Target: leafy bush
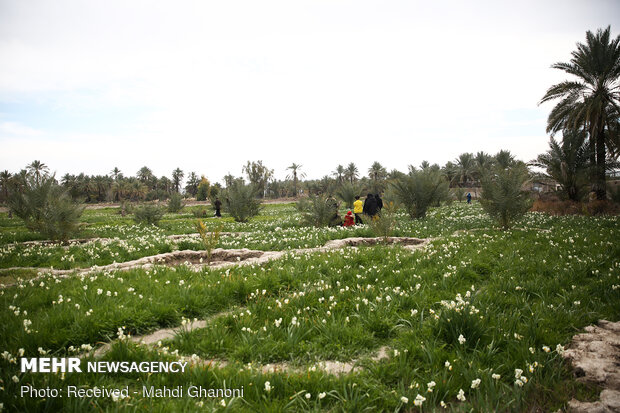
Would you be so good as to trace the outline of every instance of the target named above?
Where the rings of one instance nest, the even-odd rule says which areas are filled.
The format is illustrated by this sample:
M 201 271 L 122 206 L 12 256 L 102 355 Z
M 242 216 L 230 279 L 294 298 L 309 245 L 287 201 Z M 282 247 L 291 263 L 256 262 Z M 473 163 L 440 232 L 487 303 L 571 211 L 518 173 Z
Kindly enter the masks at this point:
M 440 172 L 430 169 L 412 171 L 409 175 L 398 178 L 391 183 L 394 195 L 403 206 L 412 219 L 425 217 L 428 207 L 433 205 L 437 205 L 442 201 L 447 199 L 449 189 L 447 181 L 441 176 Z
M 220 224 L 211 231 L 209 231 L 205 224 L 201 219 L 196 223 L 196 227 L 200 237 L 203 245 L 207 253 L 207 263 L 211 263 L 212 251 L 217 245 L 219 241 L 220 235 L 222 229 L 222 225 Z
M 74 202 L 66 190 L 56 184 L 54 177 L 41 177 L 39 181 L 31 180 L 26 181 L 24 186 L 12 193 L 8 199 L 8 205 L 11 212 L 24 221 L 25 225 L 29 230 L 38 232 L 52 240 L 67 241 L 71 236 L 79 231 L 81 225 L 79 220 L 85 207 Z
M 451 198 L 455 200 L 460 202 L 464 200 L 466 196 L 466 192 L 463 188 L 459 187 L 454 187 L 456 188 L 451 188 L 450 191 Z
M 336 196 L 344 202 L 347 208 L 351 209 L 353 208 L 353 204 L 355 200 L 355 196 L 360 195 L 360 190 L 357 186 L 352 184 L 348 182 L 344 182 L 335 192 Z
M 197 193 L 196 197 L 197 201 L 204 201 L 208 199 L 210 192 L 210 182 L 204 177 L 202 177 L 197 189 Z
M 146 204 L 134 208 L 134 221 L 137 223 L 143 223 L 147 224 L 158 225 L 161 218 L 163 217 L 164 213 L 163 209 L 161 207 L 151 204 Z
M 225 210 L 238 222 L 247 222 L 252 217 L 257 215 L 260 211 L 260 201 L 256 199 L 257 191 L 255 185 L 246 185 L 236 180 L 225 192 L 225 203 L 224 201 Z
M 386 202 L 380 214 L 378 214 L 372 217 L 368 215 L 364 214 L 363 222 L 367 224 L 370 228 L 372 233 L 377 237 L 382 237 L 386 241 L 388 237 L 392 236 L 393 234 L 396 223 L 395 213 L 396 209 L 393 202 Z
M 480 200 L 483 209 L 494 219 L 500 224 L 503 229 L 508 229 L 513 221 L 527 212 L 533 204 L 527 191 L 523 190 L 523 186 L 529 179 L 527 170 L 523 164 L 518 164 L 507 169 L 495 168 L 481 179 L 482 189 Z
M 332 204 L 328 203 L 326 198 L 322 196 L 311 196 L 309 197 L 300 199 L 297 203 L 297 208 L 302 214 L 302 222 L 307 225 L 318 227 L 329 226 L 334 215 L 334 209 Z
M 206 208 L 202 207 L 192 208 L 191 211 L 192 215 L 197 218 L 203 218 L 207 217 L 207 212 Z
M 170 197 L 167 208 L 168 212 L 175 213 L 180 211 L 184 208 L 185 204 L 182 197 L 179 193 L 173 193 Z

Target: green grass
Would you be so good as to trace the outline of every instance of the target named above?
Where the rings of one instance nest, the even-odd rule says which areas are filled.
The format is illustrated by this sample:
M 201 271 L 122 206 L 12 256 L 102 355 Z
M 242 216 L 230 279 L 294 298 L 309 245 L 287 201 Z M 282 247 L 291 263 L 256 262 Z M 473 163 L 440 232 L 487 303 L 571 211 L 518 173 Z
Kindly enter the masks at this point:
M 530 213 L 511 231 L 498 231 L 476 205 L 456 204 L 431 210 L 426 220 L 413 222 L 399 217 L 398 235 L 438 236 L 426 250 L 413 252 L 397 247 L 380 246 L 288 255 L 269 264 L 193 272 L 183 266 L 95 274 L 59 279 L 48 276 L 0 291 L 0 349 L 15 358 L 20 349 L 33 358 L 40 347 L 54 355 L 73 354 L 83 344 L 93 345 L 114 338 L 120 326 L 133 335 L 163 327 L 180 326 L 184 318 L 209 319 L 207 327 L 179 334 L 156 349 L 120 342 L 104 357 L 109 360 L 155 360 L 197 357 L 230 361 L 224 368 L 197 365 L 185 374 L 69 374 L 63 379 L 53 374 L 20 374 L 15 364 L 0 359 L 1 375 L 5 389 L 0 395 L 6 409 L 20 411 L 83 411 L 87 406 L 109 411 L 202 411 L 206 409 L 244 411 L 410 411 L 418 394 L 424 397 L 423 410 L 441 410 L 441 401 L 456 411 L 554 411 L 565 406 L 571 396 L 593 401 L 601 389 L 576 383 L 556 347 L 568 345 L 573 334 L 602 318 L 617 322 L 620 305 L 620 253 L 620 221 L 616 218 L 553 217 Z M 142 384 L 156 386 L 245 387 L 244 399 L 226 400 L 227 408 L 220 405 L 221 399 L 149 399 L 137 394 L 128 400 L 33 399 L 14 397 L 21 382 L 61 388 L 68 385 L 142 388 Z M 288 207 L 267 208 L 259 220 L 242 225 L 250 234 L 234 240 L 277 249 L 320 244 L 329 239 L 350 236 L 346 230 L 317 230 L 292 225 L 296 213 Z M 363 370 L 342 376 L 331 376 L 314 367 L 324 360 L 358 361 Z M 262 374 L 259 367 L 267 363 L 287 363 L 294 371 Z M 387 359 L 373 362 L 370 358 L 382 345 L 389 348 Z M 471 388 L 475 379 L 481 379 L 478 388 Z M 460 389 L 467 400 L 456 399 Z M 269 380 L 272 390 L 265 391 L 265 382 Z M 528 379 L 520 387 L 521 374 Z M 24 319 L 32 321 L 25 331 Z M 515 378 L 515 369 L 524 371 Z

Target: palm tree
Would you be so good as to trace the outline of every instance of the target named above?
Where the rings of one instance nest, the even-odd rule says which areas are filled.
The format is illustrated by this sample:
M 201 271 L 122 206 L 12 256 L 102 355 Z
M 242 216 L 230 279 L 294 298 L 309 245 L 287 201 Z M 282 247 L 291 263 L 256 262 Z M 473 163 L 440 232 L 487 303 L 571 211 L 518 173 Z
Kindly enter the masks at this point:
M 336 169 L 332 172 L 332 175 L 336 178 L 338 183 L 342 183 L 343 177 L 345 172 L 345 168 L 342 165 L 338 165 Z
M 136 176 L 140 181 L 141 183 L 149 185 L 149 182 L 153 180 L 154 176 L 152 172 L 148 167 L 144 166 L 138 171 Z
M 539 167 L 545 169 L 545 177 L 553 179 L 560 185 L 562 190 L 570 200 L 579 201 L 584 194 L 583 190 L 587 181 L 588 169 L 590 168 L 589 159 L 589 143 L 586 139 L 586 133 L 582 130 L 565 130 L 563 133 L 562 143 L 558 143 L 552 136 L 550 139 L 550 149 L 545 153 L 538 156 L 534 161 L 530 162 L 531 166 Z
M 184 175 L 183 171 L 179 168 L 176 168 L 172 173 L 172 181 L 176 192 L 179 192 L 180 187 L 182 179 L 183 179 Z
M 122 177 L 122 174 L 119 168 L 118 167 L 114 167 L 114 168 L 111 172 L 111 174 L 115 181 L 118 181 L 119 178 Z
M 285 169 L 290 170 L 291 170 L 291 174 L 287 175 L 286 179 L 292 179 L 293 181 L 293 190 L 295 194 L 295 198 L 297 196 L 298 192 L 297 193 L 297 188 L 298 176 L 303 179 L 306 175 L 305 173 L 301 171 L 301 169 L 302 165 L 294 163 Z
M 472 153 L 464 153 L 459 155 L 459 157 L 455 159 L 455 164 L 457 173 L 456 180 L 461 182 L 461 186 L 466 186 L 468 182 L 471 182 L 475 170 L 474 157 Z
M 4 170 L 4 171 L 0 173 L 0 186 L 2 187 L 3 199 L 6 202 L 8 198 L 8 191 L 9 183 L 11 179 L 11 174 L 8 170 Z
M 611 149 L 618 146 L 619 135 L 618 122 L 618 113 L 620 113 L 620 35 L 612 40 L 609 25 L 605 30 L 599 29 L 596 34 L 586 31 L 586 44 L 578 43 L 577 50 L 572 52 L 572 59 L 567 63 L 554 63 L 551 68 L 562 70 L 576 78 L 553 85 L 547 91 L 540 103 L 560 99 L 549 115 L 547 123 L 547 132 L 554 134 L 563 129 L 581 128 L 589 133 L 590 153 L 590 162 L 593 166 L 592 187 L 598 199 L 606 199 L 605 171 L 606 149 Z
M 49 171 L 49 168 L 45 164 L 40 161 L 36 160 L 35 159 L 32 163 L 27 166 L 27 168 L 28 172 L 32 174 L 35 179 L 35 181 L 38 185 L 41 181 L 41 177 L 43 176 L 47 176 Z
M 506 169 L 513 165 L 515 162 L 515 157 L 507 150 L 500 150 L 494 157 L 495 163 L 500 167 L 504 169 Z
M 387 170 L 380 163 L 375 161 L 368 170 L 369 178 L 374 181 L 376 182 L 383 179 L 387 176 Z
M 344 176 L 346 180 L 347 178 L 351 184 L 352 183 L 358 178 L 359 174 L 359 172 L 357 167 L 352 161 L 347 167 L 344 172 Z
M 493 157 L 483 151 L 479 151 L 474 157 L 474 161 L 475 167 L 474 176 L 475 180 L 479 183 L 482 176 L 493 164 Z

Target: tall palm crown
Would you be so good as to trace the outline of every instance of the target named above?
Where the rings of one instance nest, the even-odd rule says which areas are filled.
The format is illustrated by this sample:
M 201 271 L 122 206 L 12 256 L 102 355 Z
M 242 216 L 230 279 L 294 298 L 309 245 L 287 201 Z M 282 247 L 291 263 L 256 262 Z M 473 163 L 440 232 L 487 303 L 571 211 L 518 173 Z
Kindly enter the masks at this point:
M 286 179 L 292 179 L 293 181 L 293 190 L 295 194 L 296 197 L 297 195 L 297 188 L 298 176 L 302 178 L 303 178 L 307 175 L 303 172 L 301 172 L 301 169 L 302 165 L 294 163 L 287 167 L 287 170 L 291 170 L 291 174 L 287 175 Z
M 41 182 L 41 177 L 47 175 L 49 171 L 49 169 L 47 165 L 38 160 L 34 160 L 32 163 L 27 166 L 27 169 L 29 173 L 31 173 L 34 177 L 36 182 L 39 183 Z
M 457 178 L 461 183 L 464 187 L 472 179 L 475 170 L 475 166 L 474 157 L 472 153 L 462 153 L 455 160 L 456 169 L 457 173 Z
M 175 191 L 179 193 L 180 189 L 181 182 L 184 176 L 184 172 L 179 168 L 176 168 L 172 173 L 172 181 L 175 188 Z
M 368 170 L 369 178 L 372 180 L 377 181 L 383 179 L 387 176 L 387 172 L 386 168 L 382 166 L 379 162 L 374 162 Z
M 566 128 L 580 128 L 588 131 L 590 144 L 590 161 L 594 166 L 593 187 L 599 199 L 606 198 L 605 175 L 606 149 L 618 147 L 618 114 L 620 114 L 620 35 L 612 40 L 609 26 L 604 30 L 599 29 L 595 34 L 587 30 L 585 44 L 577 43 L 577 50 L 572 52 L 572 59 L 567 63 L 555 63 L 552 68 L 560 69 L 577 78 L 550 86 L 540 103 L 560 99 L 549 115 L 547 129 L 552 135 Z
M 352 183 L 358 178 L 359 174 L 357 166 L 352 162 L 346 167 L 344 174 L 345 179 L 347 179 Z
M 332 172 L 332 175 L 336 178 L 339 183 L 342 182 L 345 173 L 345 169 L 342 165 L 338 165 L 336 169 Z

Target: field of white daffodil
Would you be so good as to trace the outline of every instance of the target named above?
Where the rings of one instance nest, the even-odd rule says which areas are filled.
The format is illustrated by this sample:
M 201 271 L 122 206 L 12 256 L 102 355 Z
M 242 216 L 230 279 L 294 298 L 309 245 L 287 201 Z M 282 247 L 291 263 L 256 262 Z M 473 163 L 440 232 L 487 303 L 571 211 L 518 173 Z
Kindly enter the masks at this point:
M 219 248 L 290 251 L 279 258 L 257 264 L 195 269 L 185 265 L 101 271 L 95 268 L 70 275 L 56 276 L 50 269 L 86 269 L 172 251 L 201 249 L 199 239 L 194 236 L 195 220 L 190 213 L 167 214 L 158 227 L 137 226 L 111 209 L 86 210 L 81 240 L 65 245 L 41 243 L 16 220 L 0 213 L 0 282 L 5 284 L 0 291 L 0 402 L 7 411 L 262 411 L 428 411 L 448 409 L 460 411 L 556 411 L 573 398 L 596 399 L 600 389 L 577 383 L 562 356 L 573 335 L 600 319 L 618 321 L 620 314 L 620 220 L 616 217 L 556 217 L 531 212 L 510 231 L 499 231 L 477 204 L 455 203 L 430 210 L 425 220 L 414 221 L 401 214 L 393 235 L 431 239 L 423 248 L 411 250 L 399 245 L 381 245 L 305 251 L 335 239 L 375 236 L 367 226 L 345 229 L 303 227 L 293 205 L 269 205 L 251 223 L 206 219 L 207 226 L 223 225 Z M 20 373 L 19 358 L 43 355 L 114 361 L 187 361 L 191 367 L 183 373 L 82 373 L 54 374 Z M 130 397 L 41 398 L 19 397 L 24 384 L 39 388 L 118 388 L 130 386 Z M 151 397 L 141 393 L 143 386 L 165 387 L 244 388 L 243 398 Z

